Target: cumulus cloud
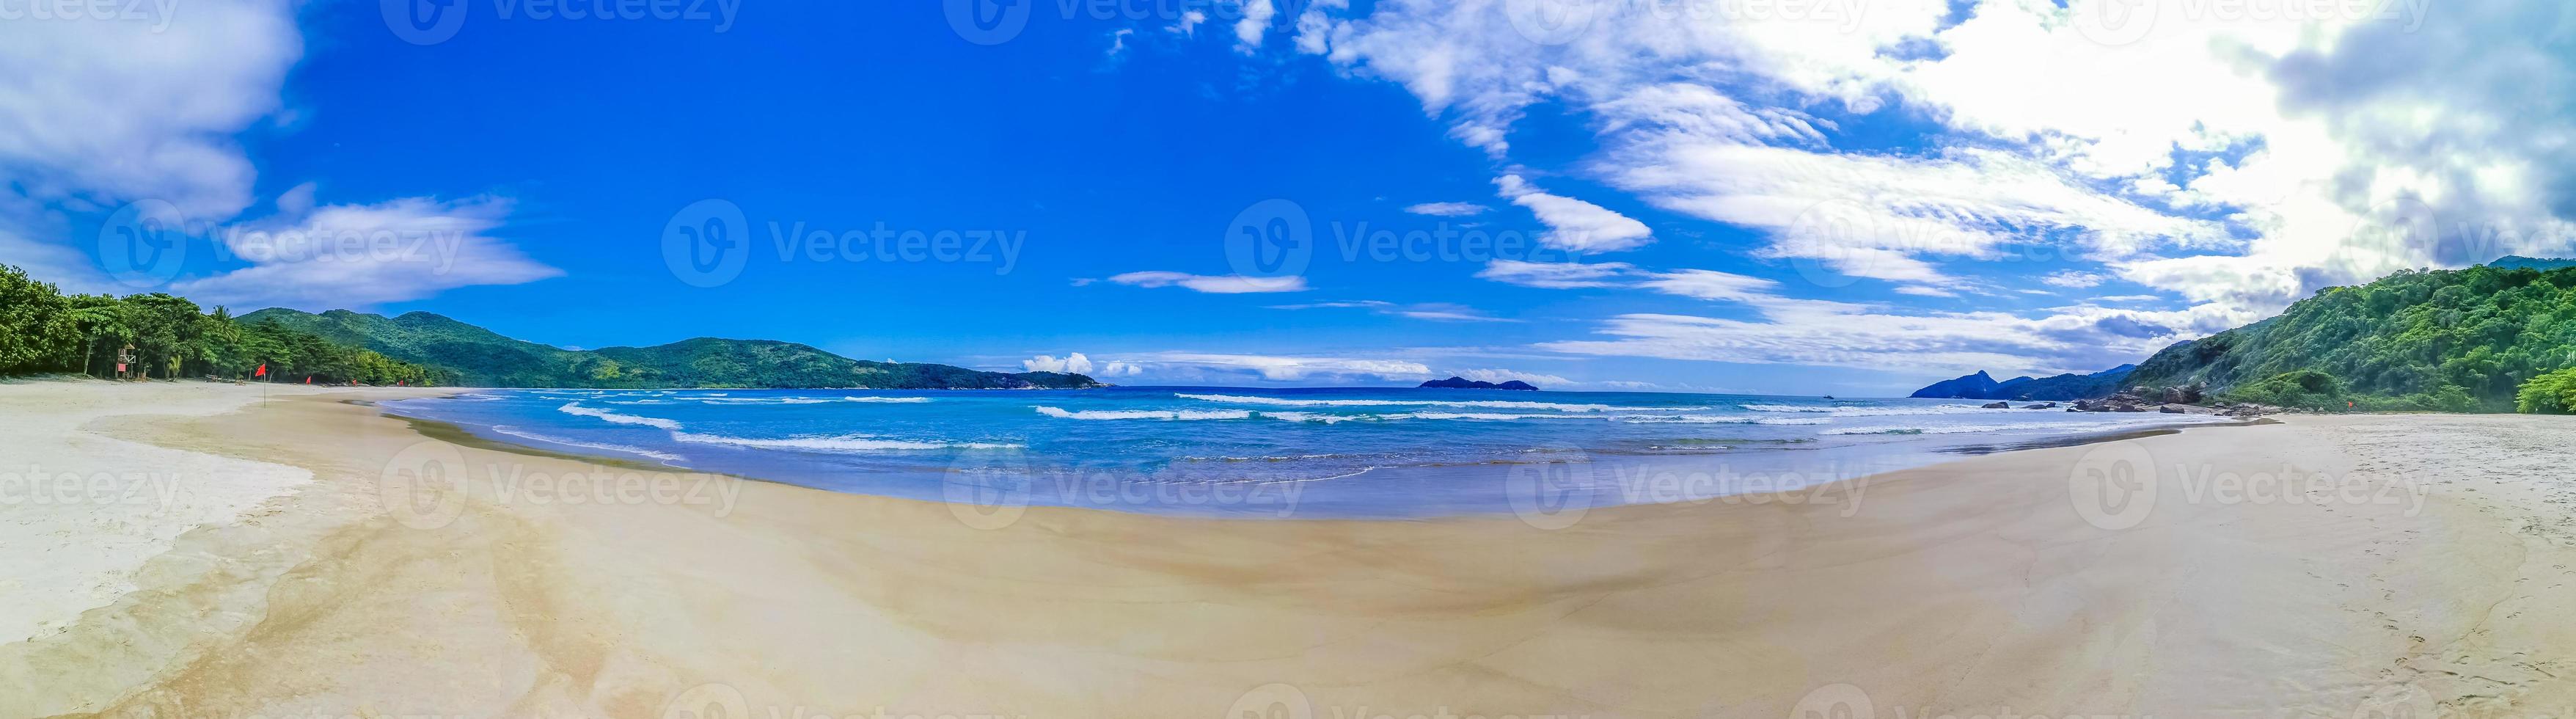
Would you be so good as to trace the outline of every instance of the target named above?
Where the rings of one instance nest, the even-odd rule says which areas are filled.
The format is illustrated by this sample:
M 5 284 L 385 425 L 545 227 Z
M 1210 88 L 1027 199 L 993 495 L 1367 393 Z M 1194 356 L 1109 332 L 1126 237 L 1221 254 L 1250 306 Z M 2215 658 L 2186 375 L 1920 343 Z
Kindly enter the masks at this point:
M 0 75 L 0 159 L 0 173 L 10 190 L 42 201 L 114 205 L 145 198 L 169 202 L 188 220 L 226 219 L 251 204 L 254 170 L 234 137 L 281 108 L 280 91 L 289 68 L 301 57 L 303 45 L 295 23 L 295 3 L 278 0 L 210 0 L 185 4 L 184 11 L 162 18 L 161 12 L 180 8 L 166 3 L 113 4 L 100 7 L 133 17 L 52 21 L 25 20 L 0 23 L 0 64 L 20 70 Z
M 1276 277 L 1256 277 L 1240 275 L 1208 276 L 1166 271 L 1142 271 L 1119 274 L 1107 279 L 1111 282 L 1149 288 L 1157 288 L 1177 286 L 1203 293 L 1224 294 L 1287 292 L 1303 291 L 1308 288 L 1303 278 L 1298 276 Z
M 1131 376 L 1141 374 L 1142 369 L 1134 363 L 1122 361 L 1112 361 L 1096 364 L 1083 353 L 1076 352 L 1059 359 L 1051 355 L 1038 355 L 1031 359 L 1020 361 L 1025 371 L 1082 374 L 1100 378 Z
M 452 203 L 417 197 L 378 204 L 319 207 L 313 182 L 280 193 L 269 216 L 244 222 L 239 218 L 253 205 L 256 170 L 237 139 L 291 113 L 280 100 L 285 77 L 303 52 L 294 3 L 280 0 L 210 0 L 180 5 L 166 2 L 93 5 L 109 17 L 0 22 L 0 65 L 31 69 L 0 76 L 0 171 L 0 245 L 12 262 L 75 291 L 130 292 L 145 289 L 131 273 L 112 278 L 77 251 L 95 239 L 69 236 L 67 216 L 147 214 L 195 236 L 182 253 L 211 249 L 219 260 L 213 276 L 149 278 L 203 303 L 355 308 L 421 298 L 458 286 L 525 282 L 559 274 L 488 234 L 507 218 L 508 202 L 487 198 Z
M 514 247 L 488 234 L 502 225 L 510 210 L 509 201 L 489 197 L 449 203 L 417 198 L 364 206 L 338 205 L 319 208 L 301 216 L 280 216 L 224 229 L 221 240 L 228 253 L 251 266 L 175 283 L 177 293 L 211 304 L 278 306 L 308 309 L 363 307 L 424 298 L 445 290 L 472 285 L 518 284 L 561 275 L 561 271 L 527 258 Z
M 1267 355 L 1166 352 L 1141 355 L 1134 361 L 1154 368 L 1158 374 L 1177 373 L 1200 377 L 1251 377 L 1274 382 L 1294 382 L 1324 379 L 1347 380 L 1371 378 L 1385 380 L 1416 380 L 1429 378 L 1430 369 L 1422 363 L 1405 360 L 1336 357 L 1273 356 Z
M 1873 333 L 1878 324 L 1935 327 L 1986 343 L 1956 345 L 1963 363 L 2087 368 L 2054 339 L 2076 326 L 2126 351 L 2268 315 L 2326 285 L 2360 282 L 2403 267 L 2468 265 L 2504 254 L 2565 254 L 2576 242 L 2576 204 L 2563 199 L 2576 179 L 2576 61 L 2561 48 L 2576 7 L 2543 3 L 2483 3 L 2425 16 L 2423 3 L 2364 4 L 2372 12 L 2287 19 L 2230 6 L 2163 14 L 2114 39 L 2084 15 L 2104 4 L 2007 1 L 1871 3 L 1857 16 L 1834 16 L 1832 2 L 1758 16 L 1667 14 L 1665 5 L 1602 0 L 1526 4 L 1383 0 L 1361 11 L 1309 9 L 1324 38 L 1298 44 L 1352 74 L 1401 84 L 1460 141 L 1509 162 L 1512 132 L 1531 107 L 1551 103 L 1587 122 L 1602 149 L 1574 169 L 1661 209 L 1758 231 L 1761 240 L 1735 251 L 1925 296 L 1992 291 L 2037 258 L 2064 264 L 2046 277 L 2054 286 L 2084 288 L 2114 278 L 2166 290 L 2183 303 L 2152 316 L 2086 306 L 2051 315 L 1862 313 L 1854 322 L 1805 328 L 1821 339 L 1848 332 L 1856 346 L 1904 347 Z M 1615 343 L 1690 356 L 1684 336 L 1717 339 L 1740 328 L 1669 316 L 1631 315 L 1609 329 Z M 1535 287 L 1644 286 L 1653 272 L 1494 263 L 1480 276 Z M 1836 353 L 1822 340 L 1805 351 L 1700 353 L 1875 365 L 1896 352 Z M 1722 295 L 1745 286 L 1677 279 L 1664 285 Z M 1914 143 L 1852 142 L 1890 130 L 1919 136 Z M 1601 351 L 1601 339 L 1557 346 Z

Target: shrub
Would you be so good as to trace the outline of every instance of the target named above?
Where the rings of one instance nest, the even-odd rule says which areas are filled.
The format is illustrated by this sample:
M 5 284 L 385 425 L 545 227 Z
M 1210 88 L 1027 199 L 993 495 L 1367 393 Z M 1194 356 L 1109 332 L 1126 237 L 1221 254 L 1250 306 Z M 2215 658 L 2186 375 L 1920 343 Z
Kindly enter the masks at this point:
M 2516 395 L 2517 411 L 2528 413 L 2563 414 L 2576 413 L 2576 368 L 2568 368 L 2535 376 L 2522 384 Z

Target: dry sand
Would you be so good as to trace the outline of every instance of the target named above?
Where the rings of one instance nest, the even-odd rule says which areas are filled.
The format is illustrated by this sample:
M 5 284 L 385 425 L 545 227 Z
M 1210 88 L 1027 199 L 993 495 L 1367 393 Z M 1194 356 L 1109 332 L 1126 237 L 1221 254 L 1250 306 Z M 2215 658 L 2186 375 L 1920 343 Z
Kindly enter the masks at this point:
M 1593 508 L 1562 529 L 1510 517 L 1397 522 L 1195 520 L 1043 507 L 987 517 L 955 507 L 702 476 L 672 475 L 446 443 L 346 400 L 418 394 L 419 390 L 303 390 L 262 407 L 230 385 L 34 383 L 0 386 L 0 475 L 30 463 L 87 474 L 213 468 L 169 510 L 0 501 L 8 567 L 70 568 L 8 579 L 9 620 L 38 627 L 30 640 L 0 634 L 1 717 L 101 714 L 111 716 L 1103 717 L 1820 716 L 2496 717 L 2576 715 L 2576 524 L 2570 524 L 2571 418 L 2394 416 L 2319 418 L 1980 457 L 1799 492 L 1689 504 Z M 98 557 L 29 562 L 21 541 L 54 555 L 96 545 Z

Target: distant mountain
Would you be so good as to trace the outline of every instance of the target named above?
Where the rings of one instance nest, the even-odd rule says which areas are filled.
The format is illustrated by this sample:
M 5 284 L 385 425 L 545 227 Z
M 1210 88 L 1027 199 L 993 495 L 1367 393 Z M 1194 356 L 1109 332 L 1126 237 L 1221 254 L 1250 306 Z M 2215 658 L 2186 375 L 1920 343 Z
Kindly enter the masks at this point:
M 2576 267 L 2576 259 L 2546 258 L 2535 258 L 2509 255 L 2485 264 L 2496 269 L 2530 269 L 2544 271 L 2568 267 Z
M 2007 400 L 2068 400 L 2106 397 L 2118 390 L 2137 365 L 2125 364 L 2105 371 L 2089 374 L 2065 374 L 2044 378 L 2018 377 L 1997 383 L 1984 371 L 1930 385 L 1909 396 L 1917 398 L 2000 399 Z
M 269 322 L 371 350 L 396 359 L 451 371 L 460 385 L 505 387 L 646 388 L 685 387 L 934 389 L 1086 388 L 1105 386 L 1084 375 L 1044 372 L 1000 373 L 936 364 L 877 362 L 844 358 L 807 345 L 777 341 L 700 338 L 656 346 L 569 350 L 510 338 L 483 328 L 431 313 L 411 312 L 394 318 L 335 309 L 318 315 L 274 307 L 241 316 L 241 323 Z
M 1443 380 L 1426 381 L 1420 384 L 1419 388 L 1486 389 L 1537 391 L 1539 388 L 1518 380 L 1510 380 L 1498 384 L 1484 381 L 1472 381 L 1454 376 Z
M 1915 398 L 1983 398 L 1999 384 L 1986 371 L 1980 370 L 1975 373 L 1950 380 L 1938 382 L 1918 390 L 1909 396 Z

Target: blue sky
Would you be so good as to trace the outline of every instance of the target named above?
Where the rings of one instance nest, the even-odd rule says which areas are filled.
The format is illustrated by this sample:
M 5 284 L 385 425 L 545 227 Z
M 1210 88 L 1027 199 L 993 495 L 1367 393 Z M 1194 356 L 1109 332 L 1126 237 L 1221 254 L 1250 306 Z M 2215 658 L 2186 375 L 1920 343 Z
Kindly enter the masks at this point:
M 1453 374 L 1563 386 L 1887 395 L 1982 368 L 2002 375 L 2094 370 L 2267 315 L 2316 288 L 2414 267 L 2564 250 L 2549 148 L 2481 120 L 2565 122 L 2568 114 L 2513 87 L 2567 78 L 2478 64 L 2470 49 L 2520 41 L 2547 53 L 2546 7 L 2426 12 L 2400 3 L 2354 17 L 2210 16 L 2181 3 L 2141 25 L 2110 27 L 2084 3 L 1575 3 L 1579 23 L 1533 13 L 1531 2 L 1170 1 L 1103 17 L 1069 3 L 718 3 L 627 6 L 638 17 L 562 19 L 522 0 L 455 0 L 461 26 L 404 32 L 403 3 L 206 1 L 154 15 L 0 24 L 25 54 L 0 119 L 36 129 L 0 143 L 0 259 L 82 291 L 168 290 L 227 305 L 438 312 L 526 339 L 574 347 L 651 344 L 704 335 L 790 339 L 858 357 L 1015 369 L 1069 366 L 1121 383 L 1394 384 Z M 956 233 L 967 245 L 939 258 L 779 255 L 776 231 Z M 668 263 L 667 233 L 702 220 L 708 199 L 740 211 L 739 273 L 691 278 Z M 1268 228 L 1283 206 L 1302 216 L 1304 266 L 1290 274 L 1229 259 L 1240 221 Z M 189 227 L 184 258 L 140 269 L 98 237 L 142 217 Z M 1347 243 L 1366 229 L 1501 237 L 1499 249 L 1453 241 L 1416 256 L 1374 256 Z M 351 251 L 325 258 L 261 253 L 298 239 L 413 238 L 424 252 Z M 2392 72 L 2350 49 L 2373 36 L 2451 79 Z M 1008 15 L 998 31 L 951 22 L 951 8 Z M 2438 153 L 2393 140 L 2411 131 L 2455 139 Z

